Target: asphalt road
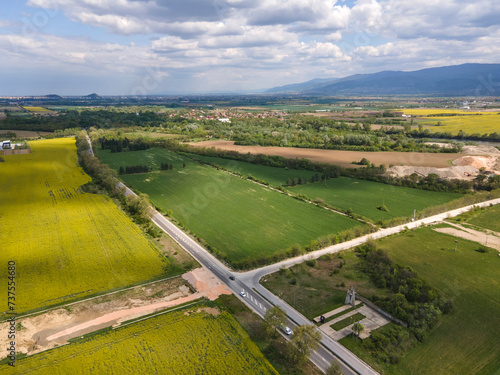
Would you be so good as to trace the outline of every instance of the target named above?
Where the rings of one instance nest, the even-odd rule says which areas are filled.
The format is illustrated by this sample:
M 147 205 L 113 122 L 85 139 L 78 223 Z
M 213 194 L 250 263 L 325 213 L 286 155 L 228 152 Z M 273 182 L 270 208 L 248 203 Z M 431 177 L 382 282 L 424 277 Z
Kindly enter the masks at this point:
M 422 225 L 438 222 L 450 217 L 456 216 L 478 206 L 486 206 L 500 203 L 500 199 L 493 200 L 461 208 L 396 227 L 383 229 L 375 233 L 357 238 L 353 240 L 325 248 L 308 254 L 250 271 L 242 273 L 233 272 L 190 237 L 155 210 L 152 216 L 152 221 L 175 240 L 199 262 L 206 267 L 235 293 L 248 306 L 260 316 L 264 317 L 266 310 L 274 305 L 280 305 L 285 311 L 289 319 L 289 327 L 293 330 L 297 325 L 310 324 L 312 323 L 292 307 L 258 283 L 263 276 L 277 271 L 281 268 L 290 266 L 311 259 L 315 259 L 322 255 L 348 249 L 366 242 L 370 238 L 377 239 L 397 233 L 408 228 L 416 228 Z M 378 373 L 347 349 L 326 335 L 318 329 L 322 336 L 321 345 L 310 357 L 312 362 L 324 372 L 334 360 L 338 360 L 345 374 L 357 374 L 370 375 Z M 120 182 L 118 186 L 125 186 L 127 195 L 135 194 L 130 189 Z M 245 297 L 241 296 L 240 292 L 245 292 Z M 235 280 L 231 280 L 229 276 L 234 276 Z

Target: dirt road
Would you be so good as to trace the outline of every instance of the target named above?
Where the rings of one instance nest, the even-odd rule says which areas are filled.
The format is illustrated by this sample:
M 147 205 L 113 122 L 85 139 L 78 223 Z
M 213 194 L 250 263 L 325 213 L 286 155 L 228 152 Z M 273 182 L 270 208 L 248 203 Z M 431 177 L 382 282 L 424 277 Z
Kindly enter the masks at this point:
M 139 286 L 133 289 L 84 301 L 37 315 L 25 317 L 17 320 L 16 351 L 30 355 L 58 346 L 66 344 L 69 339 L 84 335 L 106 327 L 121 325 L 125 321 L 131 320 L 204 297 L 214 301 L 220 294 L 231 294 L 227 287 L 223 284 L 204 268 L 199 268 L 185 274 L 181 277 L 143 286 Z M 0 359 L 6 357 L 8 345 L 7 335 L 1 335 L 0 340 Z M 0 323 L 0 332 L 8 332 L 8 322 Z

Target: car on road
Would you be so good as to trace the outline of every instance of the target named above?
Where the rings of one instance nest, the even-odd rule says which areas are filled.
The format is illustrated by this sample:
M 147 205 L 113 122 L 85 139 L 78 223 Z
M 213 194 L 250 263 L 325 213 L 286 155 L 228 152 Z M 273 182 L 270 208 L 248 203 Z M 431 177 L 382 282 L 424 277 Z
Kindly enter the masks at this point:
M 228 277 L 230 278 L 229 279 L 234 281 L 235 279 L 236 278 L 232 275 Z
M 290 335 L 294 332 L 287 326 L 282 325 L 281 328 L 287 335 Z
M 246 296 L 247 298 L 247 295 L 245 291 L 241 291 L 240 294 L 241 296 L 245 298 Z

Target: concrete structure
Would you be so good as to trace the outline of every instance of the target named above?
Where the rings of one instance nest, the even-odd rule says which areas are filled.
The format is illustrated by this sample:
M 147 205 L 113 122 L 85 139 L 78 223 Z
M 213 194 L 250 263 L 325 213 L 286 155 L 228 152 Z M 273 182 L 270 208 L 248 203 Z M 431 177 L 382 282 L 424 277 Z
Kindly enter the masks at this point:
M 0 142 L 0 150 L 3 149 L 7 149 L 5 148 L 10 149 L 11 147 L 11 141 L 9 140 L 4 141 Z

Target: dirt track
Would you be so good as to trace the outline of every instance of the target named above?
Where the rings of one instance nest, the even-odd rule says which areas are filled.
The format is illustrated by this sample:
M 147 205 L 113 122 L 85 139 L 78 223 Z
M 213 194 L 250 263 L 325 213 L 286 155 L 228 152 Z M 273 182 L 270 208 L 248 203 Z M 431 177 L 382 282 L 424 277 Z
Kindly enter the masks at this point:
M 26 317 L 17 320 L 18 326 L 16 341 L 16 351 L 30 355 L 44 351 L 53 347 L 66 344 L 68 340 L 100 329 L 112 326 L 118 326 L 123 322 L 204 297 L 213 300 L 222 294 L 232 294 L 225 285 L 219 282 L 212 274 L 203 268 L 198 268 L 180 277 L 147 285 L 81 302 L 40 314 Z M 7 335 L 0 336 L 0 360 L 7 355 L 8 341 Z M 7 332 L 9 322 L 0 323 L 0 332 Z M 188 282 L 197 291 L 193 293 L 188 286 Z
M 461 156 L 461 154 L 453 153 L 428 153 L 406 152 L 366 152 L 313 149 L 280 147 L 244 146 L 234 145 L 233 141 L 203 141 L 205 142 L 189 143 L 196 147 L 214 147 L 225 150 L 237 151 L 241 153 L 276 155 L 288 158 L 306 158 L 314 162 L 323 162 L 340 165 L 346 167 L 354 167 L 353 161 L 359 162 L 362 158 L 366 158 L 372 163 L 377 165 L 384 164 L 388 167 L 390 164 L 399 165 L 435 167 L 439 168 L 450 166 L 451 161 Z

